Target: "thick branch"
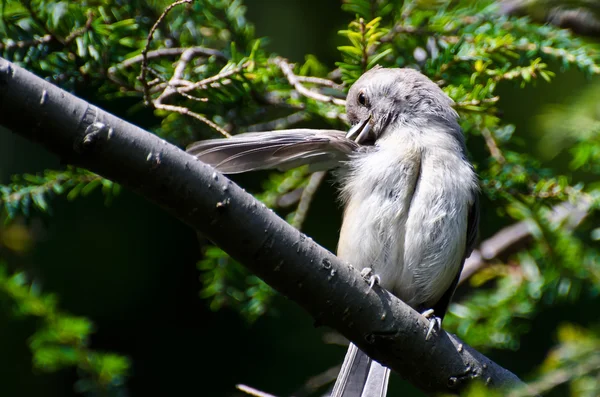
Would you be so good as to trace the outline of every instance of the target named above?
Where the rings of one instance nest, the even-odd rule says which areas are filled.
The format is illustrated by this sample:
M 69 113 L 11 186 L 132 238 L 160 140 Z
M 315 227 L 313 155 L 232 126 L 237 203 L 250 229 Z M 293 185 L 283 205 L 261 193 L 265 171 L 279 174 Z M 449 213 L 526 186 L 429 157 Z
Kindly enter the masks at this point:
M 206 236 L 276 289 L 305 308 L 319 324 L 334 328 L 377 360 L 387 365 L 428 393 L 460 389 L 475 378 L 496 386 L 515 386 L 521 384 L 517 377 L 444 331 L 426 341 L 427 321 L 405 304 L 377 286 L 371 290 L 358 271 L 299 232 L 218 172 L 160 138 L 111 115 L 69 94 L 7 61 L 0 59 L 0 123 L 14 132 L 38 142 L 61 157 L 65 162 L 87 168 L 126 186 L 159 205 Z

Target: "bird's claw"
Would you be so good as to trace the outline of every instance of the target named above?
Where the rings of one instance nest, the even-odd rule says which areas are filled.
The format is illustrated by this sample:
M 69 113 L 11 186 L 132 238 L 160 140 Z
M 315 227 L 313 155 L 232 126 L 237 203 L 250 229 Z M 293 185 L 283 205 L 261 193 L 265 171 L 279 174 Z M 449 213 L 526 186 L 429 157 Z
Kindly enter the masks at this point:
M 426 335 L 426 340 L 428 340 L 434 329 L 435 327 L 439 331 L 441 328 L 441 318 L 434 315 L 434 310 L 432 309 L 428 309 L 422 313 L 422 316 L 426 318 L 429 322 L 428 331 Z
M 379 284 L 380 282 L 380 276 L 376 274 L 373 274 L 373 269 L 371 268 L 363 268 L 361 271 L 361 275 L 369 284 L 371 290 L 373 288 L 375 284 Z

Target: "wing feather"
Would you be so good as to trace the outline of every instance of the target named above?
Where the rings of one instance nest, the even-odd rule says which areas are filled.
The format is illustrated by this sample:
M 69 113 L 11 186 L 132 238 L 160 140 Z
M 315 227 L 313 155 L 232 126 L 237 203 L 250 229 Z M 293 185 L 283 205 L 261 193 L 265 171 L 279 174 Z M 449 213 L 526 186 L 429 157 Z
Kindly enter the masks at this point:
M 227 139 L 213 139 L 196 142 L 187 147 L 187 152 L 222 172 L 231 174 L 264 169 L 275 169 L 286 170 L 310 163 L 312 170 L 323 170 L 336 167 L 342 161 L 346 160 L 349 154 L 358 149 L 358 144 L 345 137 L 346 132 L 334 130 L 292 129 L 287 130 L 246 133 Z

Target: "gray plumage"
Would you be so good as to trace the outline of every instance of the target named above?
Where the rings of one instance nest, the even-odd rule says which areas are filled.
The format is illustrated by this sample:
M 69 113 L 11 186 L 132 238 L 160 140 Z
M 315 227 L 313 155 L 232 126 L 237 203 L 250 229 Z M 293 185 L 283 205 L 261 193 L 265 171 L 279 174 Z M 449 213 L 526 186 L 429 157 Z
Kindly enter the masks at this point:
M 188 146 L 187 151 L 204 162 L 211 165 L 224 173 L 232 174 L 250 171 L 275 168 L 281 170 L 286 170 L 310 163 L 312 170 L 324 170 L 336 167 L 343 160 L 347 159 L 348 155 L 360 148 L 356 142 L 346 139 L 344 132 L 335 130 L 292 129 L 279 131 L 248 133 L 238 135 L 230 139 L 213 139 L 196 142 Z
M 410 69 L 387 69 L 376 67 L 363 75 L 350 89 L 347 99 L 347 115 L 353 127 L 346 136 L 338 131 L 324 131 L 304 129 L 245 134 L 229 139 L 203 141 L 193 144 L 188 150 L 201 160 L 224 172 L 234 173 L 267 168 L 289 168 L 309 163 L 320 169 L 340 167 L 341 196 L 346 206 L 338 246 L 338 256 L 359 268 L 370 268 L 380 281 L 381 285 L 419 312 L 432 309 L 441 322 L 454 291 L 465 259 L 471 252 L 476 239 L 478 219 L 478 187 L 476 175 L 466 156 L 464 139 L 450 98 L 434 83 L 417 71 Z M 369 358 L 355 346 L 351 344 L 333 391 L 333 397 L 385 397 L 389 370 Z

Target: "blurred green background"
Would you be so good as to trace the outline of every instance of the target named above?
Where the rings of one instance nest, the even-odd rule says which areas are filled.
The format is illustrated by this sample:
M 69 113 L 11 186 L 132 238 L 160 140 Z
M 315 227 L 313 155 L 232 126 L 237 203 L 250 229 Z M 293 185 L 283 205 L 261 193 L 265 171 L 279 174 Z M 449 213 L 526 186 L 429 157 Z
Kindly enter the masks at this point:
M 198 295 L 201 288 L 196 262 L 202 257 L 196 233 L 142 198 L 124 189 L 108 207 L 99 193 L 70 202 L 61 197 L 52 201 L 50 214 L 35 212 L 26 223 L 31 231 L 29 245 L 18 251 L 0 245 L 4 258 L 15 268 L 25 271 L 42 291 L 56 294 L 63 310 L 92 319 L 96 327 L 90 344 L 94 349 L 120 353 L 132 359 L 131 374 L 127 381 L 129 395 L 178 395 L 227 396 L 239 394 L 234 388 L 237 383 L 243 383 L 276 395 L 291 395 L 308 379 L 341 362 L 346 348 L 323 343 L 323 337 L 329 330 L 314 327 L 312 319 L 292 302 L 278 296 L 270 313 L 250 325 L 231 310 L 211 311 Z M 293 61 L 302 62 L 306 54 L 314 54 L 331 68 L 340 59 L 336 47 L 344 42 L 338 31 L 346 27 L 349 19 L 337 0 L 247 0 L 247 18 L 255 25 L 257 36 L 268 37 L 268 49 Z M 515 144 L 532 152 L 560 174 L 571 175 L 559 138 L 545 136 L 547 122 L 557 124 L 557 110 L 583 98 L 582 105 L 598 111 L 597 84 L 577 71 L 570 71 L 549 82 L 523 88 L 504 82 L 499 89 L 501 100 L 498 106 L 505 121 L 516 125 L 519 137 Z M 33 371 L 28 339 L 37 327 L 35 319 L 11 316 L 12 304 L 0 294 L 0 396 L 76 396 L 78 376 L 74 368 L 50 374 Z M 489 355 L 522 377 L 543 360 L 558 325 L 566 320 L 587 326 L 596 316 L 599 299 L 590 299 L 574 307 L 570 305 L 553 306 L 537 315 L 528 334 L 522 338 L 520 352 L 498 351 Z M 5 130 L 0 130 L 0 183 L 8 183 L 11 174 L 34 173 L 61 166 L 58 159 L 40 147 Z M 304 226 L 304 231 L 329 250 L 335 250 L 341 214 L 335 188 L 328 183 L 320 189 Z M 250 191 L 259 189 L 264 172 L 232 178 Z M 146 110 L 133 114 L 133 121 L 148 129 L 154 122 Z M 394 375 L 389 395 L 406 395 L 404 389 L 413 390 Z M 99 105 L 116 114 L 132 118 L 118 101 Z M 482 237 L 489 236 L 503 225 L 496 223 L 482 222 Z M 24 220 L 18 220 L 10 226 L 13 234 Z M 484 199 L 483 218 L 494 216 L 487 213 Z M 560 65 L 554 64 L 549 69 L 559 71 Z M 6 227 L 0 233 L 9 234 Z

